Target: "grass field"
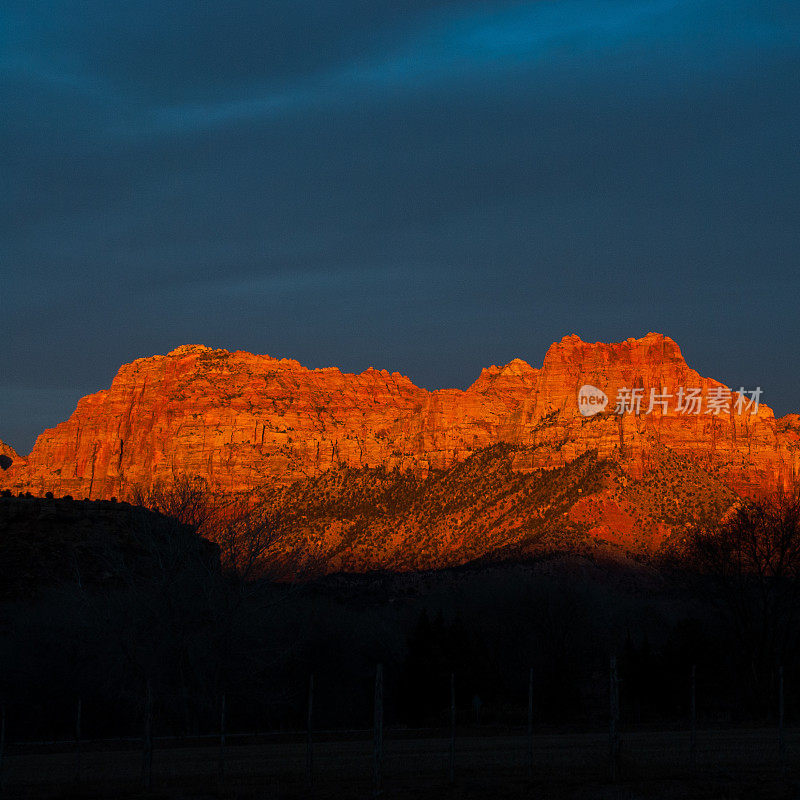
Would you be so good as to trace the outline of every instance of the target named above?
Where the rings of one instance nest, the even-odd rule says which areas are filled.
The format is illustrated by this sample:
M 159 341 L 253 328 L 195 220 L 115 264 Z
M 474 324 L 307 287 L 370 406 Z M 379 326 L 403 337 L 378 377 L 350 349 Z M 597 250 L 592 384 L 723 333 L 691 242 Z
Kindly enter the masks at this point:
M 608 736 L 600 732 L 535 734 L 533 780 L 528 782 L 526 736 L 463 731 L 456 739 L 455 784 L 449 784 L 449 737 L 428 735 L 423 737 L 400 731 L 386 731 L 384 744 L 382 796 L 394 798 L 472 797 L 519 798 L 794 798 L 800 796 L 794 759 L 800 751 L 800 730 L 787 730 L 787 770 L 782 773 L 775 729 L 698 730 L 697 769 L 691 769 L 687 731 L 627 731 L 622 736 L 621 779 L 616 785 L 609 782 Z M 79 760 L 72 745 L 17 745 L 8 749 L 3 762 L 3 798 L 129 798 L 145 796 L 168 798 L 365 798 L 373 795 L 373 753 L 370 733 L 328 734 L 314 743 L 313 785 L 309 787 L 306 776 L 306 746 L 301 736 L 232 739 L 224 748 L 224 779 L 219 783 L 219 743 L 206 740 L 206 744 L 157 741 L 154 753 L 151 793 L 141 791 L 142 754 L 138 743 L 84 743 Z

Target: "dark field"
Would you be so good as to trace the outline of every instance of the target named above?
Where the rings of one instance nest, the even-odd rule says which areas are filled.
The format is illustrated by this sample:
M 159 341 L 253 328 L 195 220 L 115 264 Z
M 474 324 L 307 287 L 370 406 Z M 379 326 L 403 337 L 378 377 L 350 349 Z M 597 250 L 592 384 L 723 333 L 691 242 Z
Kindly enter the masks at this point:
M 401 798 L 455 797 L 624 798 L 800 798 L 800 727 L 800 683 L 800 533 L 793 504 L 764 537 L 746 518 L 724 532 L 696 536 L 697 560 L 668 558 L 643 564 L 616 552 L 555 553 L 528 561 L 481 564 L 437 572 L 340 575 L 292 586 L 223 569 L 190 530 L 135 528 L 138 538 L 83 541 L 73 548 L 87 563 L 71 562 L 43 535 L 20 563 L 49 564 L 54 568 L 0 603 L 0 780 L 4 798 L 366 798 L 374 795 L 373 722 L 384 731 L 382 796 Z M 612 780 L 609 726 L 621 732 L 617 777 Z M 314 732 L 313 781 L 308 782 L 305 735 L 307 725 Z M 749 571 L 730 571 L 754 550 L 765 557 Z M 531 775 L 527 763 L 527 724 L 535 730 Z M 144 770 L 144 740 L 154 741 L 152 770 Z M 454 775 L 450 780 L 450 725 L 456 727 Z M 698 728 L 695 765 L 690 749 L 692 719 Z M 773 575 L 768 570 L 791 563 L 799 570 Z M 783 759 L 777 730 L 784 723 Z M 43 548 L 50 561 L 31 557 Z
M 608 773 L 608 735 L 603 732 L 534 734 L 534 780 L 527 781 L 527 739 L 524 733 L 464 731 L 457 737 L 455 784 L 449 785 L 449 738 L 436 731 L 387 731 L 384 740 L 383 796 L 402 798 L 462 797 L 651 798 L 793 798 L 800 795 L 795 759 L 800 750 L 800 728 L 787 731 L 787 770 L 782 776 L 777 731 L 771 728 L 697 731 L 697 769 L 690 768 L 688 731 L 636 730 L 622 735 L 622 777 L 617 784 L 610 783 Z M 219 744 L 217 740 L 157 741 L 153 759 L 153 786 L 149 794 L 141 790 L 142 753 L 138 742 L 84 743 L 79 761 L 73 744 L 15 745 L 5 756 L 3 798 L 97 797 L 228 798 L 366 798 L 373 794 L 373 756 L 371 731 L 321 735 L 314 745 L 314 783 L 309 788 L 306 776 L 306 747 L 303 735 L 230 738 L 224 752 L 224 778 L 219 782 Z

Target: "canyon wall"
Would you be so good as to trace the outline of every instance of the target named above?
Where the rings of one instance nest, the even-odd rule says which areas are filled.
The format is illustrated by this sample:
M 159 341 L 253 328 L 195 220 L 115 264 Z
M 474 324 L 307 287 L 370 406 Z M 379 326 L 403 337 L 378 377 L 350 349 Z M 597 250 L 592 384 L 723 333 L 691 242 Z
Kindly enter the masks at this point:
M 518 472 L 565 465 L 591 449 L 601 457 L 621 452 L 634 473 L 646 473 L 653 446 L 664 445 L 691 459 L 739 492 L 753 493 L 791 486 L 800 476 L 800 418 L 793 414 L 778 420 L 767 405 L 737 413 L 733 403 L 726 413 L 681 414 L 658 406 L 648 413 L 650 390 L 700 387 L 704 402 L 721 384 L 690 369 L 673 339 L 653 332 L 642 338 L 611 344 L 585 342 L 573 334 L 550 346 L 539 369 L 517 358 L 503 367 L 489 366 L 468 389 L 425 390 L 398 373 L 371 369 L 354 376 L 335 368 L 307 369 L 292 360 L 185 344 L 168 354 L 139 359 L 120 368 L 110 388 L 82 398 L 69 419 L 41 434 L 27 459 L 13 455 L 11 466 L 0 472 L 0 489 L 93 498 L 129 498 L 135 487 L 170 480 L 176 474 L 204 477 L 215 491 L 246 491 L 271 482 L 285 485 L 320 474 L 333 466 L 383 466 L 424 473 L 462 460 L 477 450 L 501 442 L 526 446 L 513 463 Z M 586 383 L 602 389 L 611 400 L 604 411 L 588 418 L 578 411 L 578 389 Z M 640 388 L 644 397 L 640 413 L 615 414 L 615 401 L 621 388 Z

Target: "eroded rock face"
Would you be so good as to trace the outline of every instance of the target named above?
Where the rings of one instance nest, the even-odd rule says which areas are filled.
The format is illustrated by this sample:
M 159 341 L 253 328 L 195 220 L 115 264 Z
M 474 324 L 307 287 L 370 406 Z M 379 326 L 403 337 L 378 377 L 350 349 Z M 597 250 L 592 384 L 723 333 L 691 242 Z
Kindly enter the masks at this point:
M 645 337 L 612 344 L 586 343 L 573 334 L 552 345 L 538 370 L 518 358 L 503 367 L 488 367 L 467 390 L 426 391 L 401 374 L 371 369 L 354 376 L 333 368 L 309 370 L 293 360 L 185 345 L 164 356 L 139 359 L 121 367 L 110 388 L 82 398 L 71 418 L 40 435 L 30 455 L 0 474 L 0 488 L 92 498 L 130 497 L 133 488 L 181 474 L 202 476 L 217 491 L 245 491 L 269 482 L 284 484 L 320 474 L 335 465 L 412 469 L 421 474 L 459 462 L 477 450 L 502 441 L 527 447 L 513 467 L 521 471 L 563 465 L 592 449 L 601 457 L 621 452 L 634 472 L 644 473 L 654 444 L 665 445 L 713 472 L 736 490 L 751 493 L 791 485 L 800 476 L 800 426 L 797 414 L 778 420 L 763 403 L 757 413 L 680 414 L 658 407 L 646 414 L 650 390 L 700 387 L 704 398 L 721 384 L 690 369 L 673 339 L 652 332 Z M 606 392 L 611 401 L 604 412 L 587 418 L 579 413 L 577 395 L 582 384 L 591 384 Z M 621 387 L 643 389 L 642 414 L 614 414 L 615 399 Z
M 6 470 L 12 463 L 21 461 L 20 457 L 12 447 L 4 442 L 0 441 L 0 470 Z

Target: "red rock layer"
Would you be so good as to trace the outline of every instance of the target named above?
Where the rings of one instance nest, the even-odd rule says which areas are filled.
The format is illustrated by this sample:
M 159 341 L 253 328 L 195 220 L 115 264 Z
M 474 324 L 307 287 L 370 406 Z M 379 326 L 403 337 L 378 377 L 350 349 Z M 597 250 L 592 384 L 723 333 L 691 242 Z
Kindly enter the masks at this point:
M 121 367 L 110 388 L 81 399 L 71 418 L 40 435 L 30 455 L 0 474 L 0 488 L 92 498 L 129 497 L 134 487 L 184 474 L 203 476 L 218 491 L 245 491 L 269 481 L 283 484 L 319 474 L 334 465 L 395 467 L 426 472 L 464 459 L 476 450 L 498 442 L 537 446 L 515 460 L 515 470 L 564 465 L 588 450 L 597 449 L 600 458 L 620 450 L 636 472 L 645 473 L 653 444 L 661 443 L 694 460 L 739 491 L 752 492 L 790 486 L 800 476 L 800 425 L 795 414 L 778 421 L 763 403 L 757 414 L 679 415 L 673 411 L 646 413 L 650 388 L 700 387 L 704 396 L 721 384 L 688 368 L 675 341 L 652 332 L 645 337 L 612 344 L 586 343 L 573 334 L 552 345 L 538 370 L 518 358 L 503 367 L 487 367 L 468 390 L 445 389 L 429 393 L 398 373 L 370 369 L 356 376 L 333 368 L 309 370 L 293 360 L 185 345 L 164 356 L 139 359 Z M 606 411 L 591 418 L 579 415 L 577 393 L 586 382 L 603 390 L 611 400 Z M 612 408 L 619 388 L 643 388 L 642 414 L 617 415 Z
M 15 461 L 21 461 L 20 457 L 12 447 L 1 441 L 0 442 L 0 469 L 5 470 Z

